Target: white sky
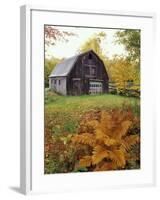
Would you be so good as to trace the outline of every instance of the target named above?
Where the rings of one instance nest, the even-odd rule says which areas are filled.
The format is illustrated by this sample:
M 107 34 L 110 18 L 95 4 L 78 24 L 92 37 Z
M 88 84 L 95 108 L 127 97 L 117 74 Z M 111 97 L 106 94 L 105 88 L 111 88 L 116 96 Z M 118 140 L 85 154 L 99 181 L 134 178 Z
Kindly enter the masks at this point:
M 74 56 L 77 52 L 81 45 L 82 45 L 90 38 L 96 33 L 102 32 L 102 31 L 106 33 L 106 38 L 103 42 L 101 46 L 104 54 L 108 57 L 110 58 L 114 55 L 116 54 L 119 55 L 126 54 L 123 45 L 115 44 L 114 41 L 115 41 L 114 34 L 119 30 L 117 29 L 106 29 L 88 28 L 70 27 L 63 27 L 53 26 L 59 29 L 57 30 L 71 32 L 77 34 L 77 36 L 72 36 L 68 37 L 69 41 L 68 42 L 60 41 L 56 41 L 56 44 L 55 44 L 50 47 L 46 49 L 46 56 L 49 57 L 66 58 Z

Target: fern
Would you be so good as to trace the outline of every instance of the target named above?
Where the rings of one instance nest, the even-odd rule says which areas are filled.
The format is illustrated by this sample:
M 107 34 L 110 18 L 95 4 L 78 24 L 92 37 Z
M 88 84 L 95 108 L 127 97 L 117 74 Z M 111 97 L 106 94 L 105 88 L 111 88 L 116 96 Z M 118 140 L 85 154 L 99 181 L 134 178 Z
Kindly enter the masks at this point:
M 86 156 L 84 157 L 80 160 L 79 167 L 88 167 L 92 164 L 92 160 L 91 156 Z
M 72 141 L 76 143 L 84 144 L 92 146 L 94 146 L 96 141 L 93 135 L 89 133 L 82 133 L 81 135 L 77 135 L 72 138 Z
M 88 145 L 92 149 L 90 155 L 86 155 L 80 159 L 78 167 L 86 167 L 91 168 L 95 171 L 97 171 L 123 169 L 126 167 L 127 159 L 131 159 L 129 156 L 129 152 L 132 147 L 140 142 L 140 138 L 138 134 L 132 135 L 128 134 L 133 124 L 134 118 L 130 111 L 124 112 L 117 110 L 113 110 L 112 112 L 108 112 L 104 111 L 101 112 L 100 119 L 87 121 L 85 124 L 86 128 L 84 129 L 93 131 L 75 135 L 72 139 L 73 144 L 79 144 Z

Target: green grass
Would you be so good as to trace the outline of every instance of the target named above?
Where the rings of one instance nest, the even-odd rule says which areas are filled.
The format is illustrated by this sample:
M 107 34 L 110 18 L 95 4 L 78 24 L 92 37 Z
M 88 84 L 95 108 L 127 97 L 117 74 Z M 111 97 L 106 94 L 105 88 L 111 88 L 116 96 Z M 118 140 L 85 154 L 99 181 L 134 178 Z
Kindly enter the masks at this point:
M 45 91 L 45 128 L 52 134 L 60 135 L 66 133 L 75 133 L 77 130 L 79 123 L 86 113 L 91 112 L 99 111 L 103 110 L 120 109 L 124 110 L 130 107 L 135 114 L 139 116 L 140 114 L 140 99 L 137 98 L 127 97 L 116 95 L 107 94 L 99 95 L 94 95 L 72 96 L 61 96 L 49 91 Z
M 137 110 L 135 109 L 139 108 L 140 100 L 137 98 L 131 97 L 127 97 L 116 95 L 109 94 L 97 95 L 93 95 L 73 96 L 64 96 L 56 95 L 55 93 L 51 92 L 47 92 L 46 95 L 45 103 L 45 107 L 46 109 L 50 109 L 55 111 L 70 112 L 76 112 L 78 111 L 82 113 L 87 111 L 107 109 L 120 108 L 128 106 L 130 106 L 134 109 Z

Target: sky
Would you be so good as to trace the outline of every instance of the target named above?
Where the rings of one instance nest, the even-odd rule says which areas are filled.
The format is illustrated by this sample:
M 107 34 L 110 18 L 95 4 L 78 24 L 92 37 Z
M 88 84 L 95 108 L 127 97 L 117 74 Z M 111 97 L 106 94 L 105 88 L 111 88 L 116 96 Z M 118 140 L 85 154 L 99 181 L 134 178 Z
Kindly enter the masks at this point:
M 46 50 L 46 57 L 48 58 L 52 57 L 61 58 L 66 58 L 71 57 L 77 54 L 77 52 L 81 45 L 82 45 L 90 38 L 94 36 L 94 34 L 96 34 L 103 31 L 104 32 L 106 33 L 106 39 L 104 40 L 103 41 L 101 45 L 103 53 L 108 57 L 111 58 L 115 55 L 119 55 L 126 54 L 125 50 L 123 45 L 117 44 L 115 44 L 115 39 L 114 34 L 120 29 L 109 29 L 91 28 L 69 27 L 53 26 L 56 28 L 60 31 L 64 31 L 71 32 L 76 34 L 76 36 L 72 36 L 68 37 L 69 41 L 68 42 L 60 41 L 56 41 L 56 43 L 48 48 Z

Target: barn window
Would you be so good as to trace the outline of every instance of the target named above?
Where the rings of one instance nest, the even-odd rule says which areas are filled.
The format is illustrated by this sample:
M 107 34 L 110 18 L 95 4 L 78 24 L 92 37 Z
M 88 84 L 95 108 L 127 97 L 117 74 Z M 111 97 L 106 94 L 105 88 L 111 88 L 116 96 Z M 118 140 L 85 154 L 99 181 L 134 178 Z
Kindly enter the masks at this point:
M 92 65 L 90 65 L 86 64 L 85 67 L 85 74 L 93 77 L 94 76 L 96 76 L 96 66 Z
M 91 81 L 89 85 L 89 93 L 92 94 L 101 94 L 103 90 L 102 87 L 102 82 Z
M 90 67 L 88 66 L 86 66 L 86 75 L 90 75 Z
M 91 67 L 90 71 L 92 72 L 90 74 L 93 76 L 97 75 L 96 74 L 96 68 L 95 67 Z
M 61 80 L 59 80 L 59 86 L 61 84 Z
M 92 59 L 92 54 L 89 54 L 88 59 Z

